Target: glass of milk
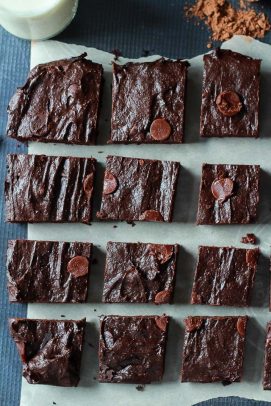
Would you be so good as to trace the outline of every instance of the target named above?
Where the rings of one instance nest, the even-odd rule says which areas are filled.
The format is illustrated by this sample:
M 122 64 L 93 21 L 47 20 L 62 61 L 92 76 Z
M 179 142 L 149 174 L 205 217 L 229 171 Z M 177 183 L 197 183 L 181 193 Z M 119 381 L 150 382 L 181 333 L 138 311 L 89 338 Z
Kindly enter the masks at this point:
M 39 40 L 51 38 L 59 33 L 67 27 L 74 17 L 76 13 L 78 4 L 78 0 L 0 0 L 0 23 L 6 30 L 15 35 L 24 39 Z

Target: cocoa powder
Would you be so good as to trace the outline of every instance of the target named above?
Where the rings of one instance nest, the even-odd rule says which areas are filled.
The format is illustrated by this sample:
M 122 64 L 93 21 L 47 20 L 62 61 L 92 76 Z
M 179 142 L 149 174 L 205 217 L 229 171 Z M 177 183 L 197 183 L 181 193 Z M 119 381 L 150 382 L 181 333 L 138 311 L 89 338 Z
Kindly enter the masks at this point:
M 239 8 L 235 8 L 228 0 L 198 0 L 193 4 L 185 7 L 185 12 L 188 18 L 196 17 L 203 21 L 208 26 L 211 31 L 211 39 L 217 41 L 222 41 L 230 39 L 234 35 L 236 34 L 249 36 L 255 38 L 263 38 L 266 33 L 271 30 L 271 26 L 267 17 L 263 12 L 259 12 L 252 8 L 250 4 L 256 0 L 239 0 Z M 210 43 L 206 46 L 211 47 Z

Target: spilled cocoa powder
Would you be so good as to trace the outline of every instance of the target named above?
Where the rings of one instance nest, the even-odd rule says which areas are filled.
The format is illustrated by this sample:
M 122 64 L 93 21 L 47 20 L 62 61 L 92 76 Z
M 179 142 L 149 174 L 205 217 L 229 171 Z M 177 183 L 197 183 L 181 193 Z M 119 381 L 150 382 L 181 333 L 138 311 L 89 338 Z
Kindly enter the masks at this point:
M 237 8 L 232 5 L 228 0 L 197 0 L 194 4 L 185 6 L 185 13 L 188 18 L 196 17 L 203 21 L 211 30 L 211 39 L 215 41 L 222 41 L 227 40 L 234 35 L 244 35 L 256 38 L 263 38 L 266 33 L 271 30 L 271 26 L 267 16 L 263 12 L 257 11 L 251 7 L 251 4 L 257 0 L 239 0 L 239 7 Z M 211 47 L 211 42 L 206 46 Z

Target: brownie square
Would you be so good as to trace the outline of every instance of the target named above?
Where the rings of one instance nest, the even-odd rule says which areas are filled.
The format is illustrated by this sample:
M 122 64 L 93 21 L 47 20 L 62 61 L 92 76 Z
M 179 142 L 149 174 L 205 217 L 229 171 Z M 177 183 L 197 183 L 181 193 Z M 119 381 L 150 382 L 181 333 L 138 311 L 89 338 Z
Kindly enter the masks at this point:
M 202 175 L 198 208 L 197 220 L 197 224 L 246 224 L 254 222 L 256 218 L 259 199 L 259 189 L 260 165 L 248 165 L 208 164 L 204 163 L 202 167 Z
M 247 320 L 247 316 L 231 317 L 219 317 L 191 316 L 185 319 L 185 330 L 182 371 L 181 378 L 182 382 L 198 382 L 205 383 L 222 381 L 223 382 L 240 382 L 242 374 L 245 340 Z
M 124 383 L 145 384 L 161 380 L 164 372 L 164 361 L 169 317 L 164 315 L 162 316 L 105 316 L 100 319 L 99 365 L 99 381 L 110 383 Z
M 189 64 L 185 61 L 178 60 L 174 61 L 162 58 L 154 62 L 134 63 L 128 63 L 124 65 L 113 64 L 112 105 L 111 132 L 110 143 L 182 143 L 184 135 L 184 124 L 185 98 L 187 75 L 187 71 Z
M 250 299 L 256 271 L 259 254 L 259 249 L 243 249 L 231 247 L 217 247 L 199 246 L 198 261 L 194 278 L 191 299 L 191 304 L 204 304 L 222 306 L 248 306 Z
M 118 156 L 108 156 L 106 162 L 106 166 L 101 207 L 100 211 L 97 213 L 97 217 L 102 220 L 149 221 L 172 222 L 172 217 L 175 193 L 180 165 L 178 162 L 163 161 L 122 157 Z
M 263 389 L 266 390 L 271 390 L 271 322 L 267 322 L 266 332 L 265 351 L 264 366 L 263 385 Z
M 96 160 L 91 158 L 62 157 L 39 155 L 8 155 L 7 160 L 8 170 L 5 185 L 6 209 L 6 221 L 11 222 L 50 222 L 54 223 L 65 222 L 78 222 L 87 223 L 91 222 L 93 186 Z
M 132 243 L 108 242 L 104 277 L 103 302 L 114 303 L 148 303 L 163 304 L 172 302 L 175 281 L 176 264 L 178 249 L 178 245 L 168 245 L 145 243 Z
M 71 320 L 52 320 L 30 319 L 19 319 L 13 318 L 9 320 L 11 336 L 17 345 L 17 349 L 23 364 L 23 375 L 29 384 L 43 384 L 68 387 L 71 386 L 77 386 L 80 378 L 80 372 L 82 349 L 86 323 L 85 319 L 79 321 Z
M 7 266 L 8 288 L 10 302 L 31 302 L 78 303 L 87 301 L 89 273 L 92 251 L 92 244 L 88 243 L 74 242 L 32 241 L 28 240 L 11 240 L 8 242 L 7 259 Z
M 200 130 L 201 137 L 259 137 L 259 103 L 260 81 L 260 68 L 261 60 L 254 59 L 229 50 L 216 49 L 212 52 L 204 56 L 204 69 L 201 111 Z
M 8 106 L 8 112 L 7 135 L 22 142 L 35 141 L 85 145 L 94 144 L 96 139 L 103 73 L 103 66 L 85 59 L 87 54 L 85 53 L 78 57 L 60 60 L 38 65 L 32 69 L 26 82 L 23 87 L 17 89 Z

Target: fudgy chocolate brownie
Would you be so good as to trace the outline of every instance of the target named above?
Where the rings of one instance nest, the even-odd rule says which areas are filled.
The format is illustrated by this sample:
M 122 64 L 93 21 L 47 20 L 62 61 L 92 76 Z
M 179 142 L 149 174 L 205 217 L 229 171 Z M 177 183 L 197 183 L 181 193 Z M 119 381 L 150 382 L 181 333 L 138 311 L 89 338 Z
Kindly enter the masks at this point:
M 76 303 L 83 302 L 87 300 L 89 274 L 92 250 L 92 244 L 88 243 L 74 242 L 30 241 L 31 240 L 12 240 L 8 242 L 7 259 L 8 289 L 10 302 L 52 302 L 59 303 L 72 302 Z
M 197 219 L 197 224 L 245 224 L 254 222 L 257 215 L 257 209 L 259 201 L 259 189 L 260 165 L 235 165 L 221 164 L 213 165 L 204 163 L 202 167 L 202 174 Z
M 259 137 L 259 103 L 260 81 L 260 68 L 261 60 L 254 59 L 229 50 L 217 49 L 212 52 L 204 56 L 204 68 L 202 98 L 201 112 L 200 133 L 202 137 Z
M 191 299 L 191 304 L 202 304 L 232 306 L 248 306 L 250 299 L 256 271 L 259 254 L 259 249 L 243 249 L 231 247 L 216 247 L 200 246 L 199 249 L 198 261 L 193 284 Z
M 108 156 L 106 162 L 106 168 L 104 178 L 103 194 L 102 199 L 101 208 L 97 215 L 100 220 L 150 221 L 171 222 L 172 218 L 175 193 L 180 164 L 176 162 L 132 158 L 128 158 L 117 156 Z
M 103 72 L 103 66 L 85 59 L 87 54 L 85 53 L 78 57 L 60 60 L 38 65 L 32 69 L 24 86 L 19 88 L 9 103 L 8 112 L 7 135 L 20 141 L 58 142 L 76 144 L 94 144 L 96 139 Z
M 170 303 L 172 300 L 175 281 L 176 262 L 178 250 L 178 245 L 169 245 L 137 243 L 108 242 L 104 279 L 103 302 L 116 303 L 126 302 L 141 303 L 153 302 L 156 304 Z
M 174 61 L 162 58 L 154 62 L 134 63 L 130 62 L 124 65 L 113 64 L 112 107 L 111 130 L 111 143 L 182 143 L 184 134 L 184 122 L 185 98 L 187 71 L 189 64 L 185 61 L 178 60 Z
M 80 372 L 82 349 L 86 323 L 85 319 L 79 321 L 69 320 L 52 320 L 30 319 L 16 319 L 14 318 L 9 320 L 10 326 L 10 333 L 17 346 L 18 351 L 23 364 L 23 375 L 30 384 L 45 384 L 57 386 L 77 386 L 80 378 Z
M 231 317 L 218 317 L 192 316 L 185 319 L 185 330 L 182 371 L 181 378 L 182 382 L 199 382 L 204 383 L 221 381 L 224 382 L 240 382 L 242 374 L 247 319 L 247 316 Z
M 267 390 L 271 390 L 271 322 L 268 322 L 267 325 L 266 332 L 265 351 L 264 368 L 263 385 L 263 389 Z
M 111 383 L 124 383 L 145 384 L 161 380 L 164 372 L 164 361 L 169 317 L 164 315 L 162 316 L 105 316 L 100 319 L 99 367 L 99 381 Z
M 56 157 L 41 155 L 8 155 L 7 159 L 8 169 L 5 185 L 6 207 L 6 221 L 11 222 L 78 222 L 87 223 L 91 222 L 93 186 L 96 160 L 91 158 L 63 157 Z

